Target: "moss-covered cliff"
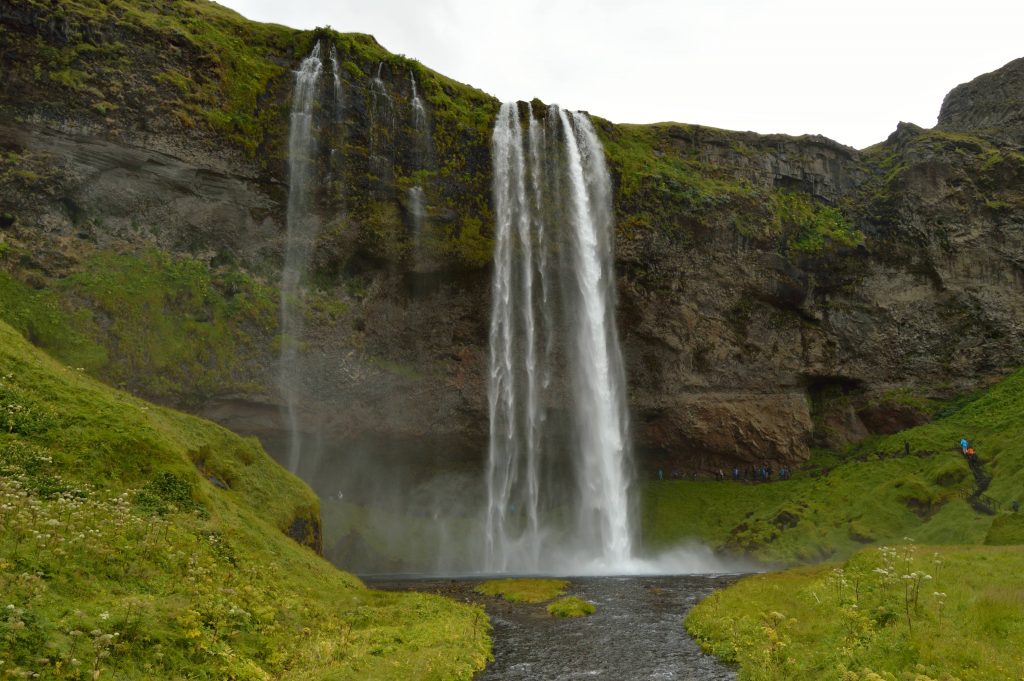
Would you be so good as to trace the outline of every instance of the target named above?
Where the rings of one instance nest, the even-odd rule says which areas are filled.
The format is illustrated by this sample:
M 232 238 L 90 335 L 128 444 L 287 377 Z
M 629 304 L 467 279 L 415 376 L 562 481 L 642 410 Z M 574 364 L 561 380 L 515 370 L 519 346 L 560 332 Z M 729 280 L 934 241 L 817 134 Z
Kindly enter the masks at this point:
M 319 145 L 314 203 L 322 226 L 313 256 L 305 314 L 306 410 L 334 442 L 398 452 L 430 452 L 430 464 L 475 471 L 486 445 L 485 379 L 491 242 L 490 127 L 498 102 L 404 57 L 389 54 L 369 36 L 256 24 L 205 0 L 18 2 L 0 7 L 0 59 L 7 81 L 0 102 L 0 291 L 4 317 L 57 356 L 146 396 L 201 411 L 274 444 L 281 431 L 277 416 L 278 288 L 285 230 L 287 130 L 293 70 L 316 42 L 336 49 L 343 97 L 333 101 L 327 76 L 314 114 Z M 902 124 L 888 140 L 859 152 L 821 137 L 762 136 L 681 124 L 615 125 L 595 118 L 615 180 L 620 319 L 641 469 L 706 473 L 735 462 L 802 460 L 813 443 L 834 446 L 929 419 L 929 401 L 971 388 L 1022 363 L 1024 158 L 1014 143 L 1015 113 L 991 102 L 1021 97 L 1019 61 L 951 93 L 935 131 Z M 412 120 L 412 78 L 425 102 L 431 136 L 426 152 Z M 407 190 L 422 186 L 426 212 L 416 216 Z

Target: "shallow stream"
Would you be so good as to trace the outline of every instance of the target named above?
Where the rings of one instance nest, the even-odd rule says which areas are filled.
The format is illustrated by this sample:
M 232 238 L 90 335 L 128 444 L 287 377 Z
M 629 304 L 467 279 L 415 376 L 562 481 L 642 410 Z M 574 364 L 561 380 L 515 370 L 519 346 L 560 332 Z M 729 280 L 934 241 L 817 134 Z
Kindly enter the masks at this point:
M 688 610 L 707 595 L 734 582 L 738 575 L 690 576 L 658 576 L 570 578 L 570 592 L 596 604 L 597 612 L 589 617 L 566 619 L 550 617 L 543 605 L 515 604 L 477 594 L 472 590 L 481 580 L 426 579 L 379 581 L 367 578 L 368 587 L 387 590 L 411 590 L 438 593 L 459 600 L 483 604 L 492 620 L 494 660 L 477 678 L 483 681 L 501 680 L 560 681 L 595 679 L 611 681 L 658 680 L 689 681 L 730 681 L 736 678 L 735 671 L 702 653 L 681 625 Z

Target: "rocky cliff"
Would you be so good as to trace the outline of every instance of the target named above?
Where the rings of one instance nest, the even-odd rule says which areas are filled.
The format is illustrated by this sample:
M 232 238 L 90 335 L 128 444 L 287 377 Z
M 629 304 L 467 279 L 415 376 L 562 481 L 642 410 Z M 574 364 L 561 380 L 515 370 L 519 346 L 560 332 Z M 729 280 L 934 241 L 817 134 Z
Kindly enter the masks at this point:
M 196 411 L 280 447 L 278 288 L 285 236 L 288 110 L 293 70 L 316 42 L 336 48 L 343 98 L 332 104 L 327 77 L 316 115 L 318 181 L 313 199 L 321 222 L 305 304 L 305 417 L 338 449 L 368 451 L 427 468 L 478 469 L 487 446 L 486 380 L 491 233 L 489 136 L 497 101 L 385 50 L 368 36 L 255 24 L 204 0 L 164 2 L 0 2 L 0 64 L 7 80 L 0 96 L 0 302 L 4 318 L 65 361 L 147 397 Z M 902 123 L 886 141 L 859 152 L 821 137 L 762 136 L 681 124 L 615 125 L 595 118 L 615 178 L 621 330 L 641 469 L 701 473 L 763 461 L 799 463 L 813 445 L 834 446 L 929 419 L 935 401 L 974 388 L 1024 362 L 1024 160 L 1022 64 L 1022 59 L 950 92 L 933 131 Z M 411 82 L 416 83 L 430 117 L 430 147 L 425 153 L 412 120 Z M 426 211 L 418 215 L 409 199 L 412 186 L 422 186 Z

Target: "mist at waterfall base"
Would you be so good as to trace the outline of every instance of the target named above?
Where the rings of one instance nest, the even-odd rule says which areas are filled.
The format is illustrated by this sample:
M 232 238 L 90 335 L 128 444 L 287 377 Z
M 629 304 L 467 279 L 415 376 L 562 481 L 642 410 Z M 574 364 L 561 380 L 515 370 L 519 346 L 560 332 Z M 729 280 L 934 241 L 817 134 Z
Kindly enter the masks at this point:
M 612 273 L 610 184 L 600 145 L 588 117 L 551 107 L 535 113 L 526 105 L 504 104 L 494 133 L 496 247 L 489 386 L 482 386 L 491 400 L 490 445 L 482 437 L 477 448 L 426 435 L 402 423 L 404 409 L 414 397 L 382 376 L 378 400 L 358 407 L 378 413 L 379 429 L 342 440 L 335 415 L 318 411 L 318 397 L 338 392 L 329 378 L 330 352 L 307 351 L 325 339 L 313 339 L 304 324 L 304 304 L 321 221 L 328 222 L 321 193 L 340 156 L 335 154 L 345 106 L 335 47 L 317 45 L 296 71 L 289 134 L 289 187 L 287 237 L 281 283 L 281 348 L 279 382 L 284 407 L 280 437 L 263 435 L 266 447 L 284 465 L 308 482 L 321 498 L 324 554 L 343 568 L 360 573 L 474 574 L 491 573 L 588 575 L 697 573 L 749 571 L 752 566 L 723 560 L 697 544 L 652 556 L 636 550 L 628 429 L 622 366 L 614 320 L 614 278 Z M 413 169 L 434 163 L 428 109 L 409 73 L 408 113 L 392 94 L 379 66 L 365 85 L 370 165 L 391 172 L 398 162 L 390 155 L 397 117 L 409 116 Z M 407 190 L 405 199 L 417 264 L 420 238 L 429 217 L 428 193 L 418 185 Z M 417 292 L 407 304 L 422 307 L 421 323 L 432 324 L 430 292 Z

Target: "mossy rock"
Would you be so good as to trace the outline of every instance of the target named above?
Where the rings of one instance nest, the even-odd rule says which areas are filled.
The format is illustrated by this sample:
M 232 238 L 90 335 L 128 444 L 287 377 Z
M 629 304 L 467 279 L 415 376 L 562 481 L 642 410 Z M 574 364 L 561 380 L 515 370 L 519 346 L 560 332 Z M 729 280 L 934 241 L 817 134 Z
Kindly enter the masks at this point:
M 998 546 L 1009 545 L 1019 545 L 1024 544 L 1024 514 L 1018 513 L 1000 515 L 995 518 L 985 538 L 985 544 Z
M 499 597 L 514 603 L 521 602 L 533 604 L 547 601 L 564 594 L 569 585 L 569 581 L 554 579 L 502 579 L 486 581 L 480 584 L 475 588 L 476 592 L 485 595 Z
M 581 617 L 588 616 L 596 612 L 596 607 L 594 604 L 575 596 L 567 596 L 552 603 L 547 606 L 547 610 L 550 615 L 561 618 L 572 617 Z

